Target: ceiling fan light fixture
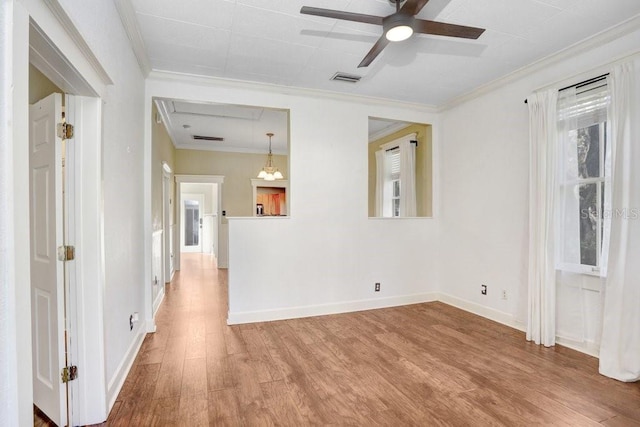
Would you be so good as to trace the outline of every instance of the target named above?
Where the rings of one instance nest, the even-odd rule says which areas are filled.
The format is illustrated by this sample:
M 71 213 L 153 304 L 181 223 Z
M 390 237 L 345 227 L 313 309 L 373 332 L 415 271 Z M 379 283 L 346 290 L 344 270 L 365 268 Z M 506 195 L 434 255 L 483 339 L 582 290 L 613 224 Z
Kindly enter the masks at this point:
M 410 26 L 405 24 L 401 24 L 390 28 L 386 31 L 385 36 L 389 41 L 393 42 L 402 41 L 408 39 L 413 33 L 413 28 Z
M 402 41 L 411 37 L 414 32 L 421 34 L 431 34 L 441 36 L 471 39 L 477 39 L 485 30 L 481 28 L 470 27 L 416 18 L 416 17 L 430 0 L 388 0 L 395 8 L 395 12 L 387 16 L 378 16 L 345 11 L 304 6 L 300 9 L 300 13 L 304 14 L 381 26 L 383 27 L 383 33 L 359 64 L 358 68 L 366 67 L 370 65 L 390 42 Z

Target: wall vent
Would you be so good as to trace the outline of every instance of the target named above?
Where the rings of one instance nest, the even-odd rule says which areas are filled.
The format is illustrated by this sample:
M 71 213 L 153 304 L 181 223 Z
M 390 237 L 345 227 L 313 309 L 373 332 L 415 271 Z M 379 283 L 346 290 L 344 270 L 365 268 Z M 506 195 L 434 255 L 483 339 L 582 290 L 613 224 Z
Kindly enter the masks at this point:
M 192 138 L 195 140 L 214 141 L 224 141 L 224 138 L 222 137 L 205 136 L 199 135 L 192 135 Z
M 341 72 L 337 72 L 332 76 L 331 80 L 341 81 L 346 82 L 352 83 L 356 83 L 363 77 L 361 76 L 355 75 Z

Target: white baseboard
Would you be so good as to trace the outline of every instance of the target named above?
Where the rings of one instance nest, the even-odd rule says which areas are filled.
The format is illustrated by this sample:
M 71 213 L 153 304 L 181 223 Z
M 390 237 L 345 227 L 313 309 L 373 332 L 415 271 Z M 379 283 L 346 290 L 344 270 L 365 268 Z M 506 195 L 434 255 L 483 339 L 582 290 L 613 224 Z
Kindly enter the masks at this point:
M 165 290 L 166 284 L 164 284 L 156 297 L 155 301 L 153 303 L 153 317 L 155 318 L 156 315 L 158 310 L 162 303 L 165 295 Z
M 513 315 L 497 310 L 444 293 L 437 293 L 437 300 L 444 303 L 463 310 L 516 329 L 523 331 L 525 331 L 525 326 L 520 322 L 516 321 Z
M 516 320 L 513 315 L 441 292 L 429 292 L 431 293 L 416 294 L 396 297 L 369 299 L 337 303 L 295 307 L 247 312 L 229 312 L 227 322 L 230 325 L 291 319 L 361 311 L 390 307 L 438 301 L 515 329 L 525 332 L 527 327 L 522 323 Z M 557 344 L 595 357 L 599 357 L 599 348 L 593 343 L 581 343 L 559 337 L 556 338 Z
M 526 333 L 526 326 L 521 322 L 516 321 L 512 315 L 449 295 L 442 293 L 438 293 L 438 301 L 442 302 L 480 316 L 497 322 L 521 331 Z M 556 337 L 556 344 L 569 348 L 594 357 L 599 357 L 599 346 L 591 342 L 584 343 L 561 337 Z
M 132 342 L 125 356 L 122 360 L 108 384 L 107 391 L 108 410 L 107 413 L 110 412 L 124 383 L 144 340 L 146 333 L 144 325 L 138 328 L 136 336 Z
M 581 352 L 594 357 L 599 358 L 599 347 L 596 343 L 590 342 L 585 342 L 585 343 L 561 337 L 556 337 L 556 344 L 572 349 L 576 351 Z
M 269 310 L 246 312 L 229 312 L 227 322 L 229 325 L 249 323 L 290 319 L 360 311 L 428 302 L 436 301 L 437 293 L 423 293 L 421 294 L 416 294 L 392 297 L 361 300 L 308 306 L 302 306 Z
M 154 319 L 148 320 L 144 323 L 145 331 L 147 333 L 155 333 L 156 331 L 155 316 Z

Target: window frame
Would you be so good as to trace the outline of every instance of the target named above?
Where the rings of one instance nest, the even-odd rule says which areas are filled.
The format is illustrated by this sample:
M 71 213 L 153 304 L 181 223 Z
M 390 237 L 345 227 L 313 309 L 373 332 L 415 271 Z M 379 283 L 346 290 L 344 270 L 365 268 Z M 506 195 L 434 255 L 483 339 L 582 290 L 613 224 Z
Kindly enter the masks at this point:
M 392 217 L 396 218 L 400 218 L 400 195 L 401 177 L 396 178 L 392 177 L 390 182 L 391 186 L 391 195 L 390 200 Z M 397 196 L 396 193 L 396 184 L 397 182 Z
M 390 218 L 401 218 L 399 205 L 400 203 L 400 188 L 402 185 L 402 177 L 399 170 L 396 177 L 391 172 L 391 168 L 389 167 L 388 176 L 386 173 L 383 192 L 383 217 Z M 417 135 L 415 132 L 403 136 L 387 143 L 380 145 L 379 149 L 384 150 L 385 162 L 390 162 L 389 153 L 396 150 L 399 157 L 400 145 L 401 143 L 407 140 L 410 142 L 416 140 Z M 393 191 L 393 184 L 396 180 L 399 184 L 399 188 L 398 196 L 394 198 Z M 394 204 L 397 199 L 398 206 L 397 215 L 395 215 Z M 392 214 L 385 217 L 384 212 L 389 212 Z
M 576 129 L 570 129 L 569 132 L 576 131 L 596 125 L 600 128 L 598 141 L 599 147 L 599 176 L 595 177 L 567 179 L 568 161 L 567 151 L 563 143 L 566 136 L 562 134 L 566 131 L 560 110 L 558 112 L 558 142 L 561 153 L 557 169 L 558 177 L 558 201 L 560 208 L 557 217 L 559 228 L 556 238 L 556 249 L 557 269 L 562 271 L 601 277 L 601 252 L 604 233 L 605 208 L 603 192 L 610 191 L 611 178 L 607 174 L 606 162 L 607 158 L 607 147 L 610 142 L 610 118 L 608 112 L 608 102 L 609 94 L 608 89 L 601 97 L 606 101 L 607 105 L 603 107 L 606 111 L 604 120 L 597 121 L 590 125 L 578 125 Z M 567 206 L 566 202 L 567 192 L 572 191 L 582 185 L 596 185 L 597 232 L 596 237 L 596 266 L 592 265 L 565 261 L 564 247 L 566 234 L 564 226 L 568 214 L 566 210 Z M 578 221 L 583 218 L 584 212 L 579 208 L 578 213 Z M 581 246 L 580 239 L 577 246 Z

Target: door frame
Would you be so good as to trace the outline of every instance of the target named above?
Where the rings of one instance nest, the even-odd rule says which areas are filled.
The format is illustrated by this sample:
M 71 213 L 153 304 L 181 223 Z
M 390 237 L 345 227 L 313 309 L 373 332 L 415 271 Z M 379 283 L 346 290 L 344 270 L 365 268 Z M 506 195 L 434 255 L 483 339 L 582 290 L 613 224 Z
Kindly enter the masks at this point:
M 219 248 L 220 234 L 220 227 L 222 223 L 222 197 L 224 176 L 216 175 L 186 175 L 176 174 L 174 178 L 176 183 L 176 198 L 182 204 L 181 184 L 198 183 L 205 183 L 218 184 L 217 201 L 217 214 L 216 216 L 218 224 L 217 242 L 216 243 Z M 176 251 L 175 270 L 180 270 L 181 259 L 180 255 L 180 251 Z M 177 224 L 178 230 L 181 230 L 182 224 L 182 208 L 178 210 L 178 219 Z
M 199 204 L 199 225 L 198 244 L 199 250 L 190 251 L 185 249 L 184 241 L 186 237 L 183 227 L 180 228 L 180 252 L 184 252 L 203 253 L 203 236 L 204 222 L 205 200 L 204 194 L 198 193 L 182 193 L 181 191 L 180 205 L 181 225 L 184 221 L 184 215 L 186 210 L 185 201 L 189 199 L 192 200 L 197 200 Z
M 171 168 L 167 162 L 163 160 L 162 165 L 163 174 L 162 181 L 162 189 L 163 199 L 162 198 L 163 209 L 163 283 L 168 283 L 172 280 L 173 270 L 171 263 L 171 259 L 173 256 L 175 241 L 172 233 L 170 221 L 171 215 L 171 200 L 172 196 L 171 191 L 171 180 L 172 172 Z
M 73 179 L 75 203 L 69 214 L 75 218 L 75 224 L 70 231 L 74 238 L 73 243 L 76 247 L 76 260 L 70 264 L 75 263 L 74 280 L 70 281 L 72 298 L 68 312 L 70 319 L 70 332 L 76 339 L 71 341 L 70 349 L 72 356 L 79 368 L 78 380 L 72 382 L 70 397 L 75 410 L 73 422 L 81 425 L 95 422 L 101 418 L 106 419 L 110 409 L 107 400 L 107 382 L 106 375 L 104 309 L 105 277 L 104 258 L 104 228 L 102 202 L 102 102 L 98 97 L 70 96 L 67 110 L 75 109 L 75 137 L 68 152 L 69 156 L 75 159 L 73 169 Z
M 19 286 L 15 284 L 31 283 L 29 266 L 30 244 L 24 237 L 29 235 L 29 201 L 28 187 L 23 184 L 29 180 L 29 159 L 28 148 L 29 62 L 33 64 L 65 93 L 74 94 L 72 101 L 76 106 L 76 136 L 72 148 L 74 158 L 75 216 L 76 256 L 75 267 L 77 306 L 69 309 L 76 309 L 76 351 L 76 359 L 81 365 L 79 379 L 72 384 L 73 424 L 89 424 L 104 421 L 107 415 L 103 312 L 104 274 L 102 216 L 102 97 L 106 92 L 106 87 L 113 83 L 58 0 L 27 0 L 2 3 L 2 19 L 9 19 L 7 45 L 0 45 L 1 60 L 10 65 L 10 72 L 2 80 L 3 88 L 11 87 L 10 97 L 4 101 L 0 113 L 8 127 L 10 155 L 1 159 L 0 164 L 9 181 L 7 197 L 14 202 L 8 209 L 5 226 L 10 230 L 7 241 L 11 257 L 6 264 L 10 282 L 8 312 L 10 333 L 7 341 L 3 335 L 2 348 L 7 342 L 10 356 L 5 379 L 9 392 L 7 419 L 17 426 L 33 424 L 32 343 L 25 336 L 31 336 L 31 286 Z

